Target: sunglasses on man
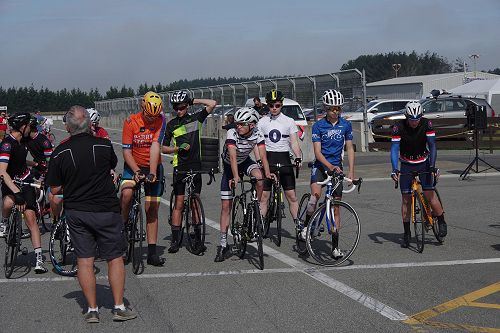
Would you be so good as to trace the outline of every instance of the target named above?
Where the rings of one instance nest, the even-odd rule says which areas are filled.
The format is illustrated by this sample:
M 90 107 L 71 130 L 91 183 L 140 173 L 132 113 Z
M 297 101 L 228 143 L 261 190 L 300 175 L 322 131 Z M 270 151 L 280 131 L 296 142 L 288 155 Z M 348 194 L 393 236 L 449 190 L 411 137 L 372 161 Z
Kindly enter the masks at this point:
M 188 106 L 189 105 L 182 103 L 184 104 L 179 104 L 173 105 L 173 109 L 176 111 L 178 111 L 186 109 Z
M 270 109 L 274 108 L 276 109 L 281 108 L 283 104 L 281 103 L 274 103 L 272 104 L 268 104 L 268 106 Z

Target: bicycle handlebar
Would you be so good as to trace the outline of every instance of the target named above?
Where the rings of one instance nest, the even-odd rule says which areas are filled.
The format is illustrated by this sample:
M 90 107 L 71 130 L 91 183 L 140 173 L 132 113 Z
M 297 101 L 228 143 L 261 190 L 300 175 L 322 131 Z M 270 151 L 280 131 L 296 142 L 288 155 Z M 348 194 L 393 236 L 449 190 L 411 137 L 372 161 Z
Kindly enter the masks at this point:
M 422 174 L 434 174 L 434 173 L 429 171 L 421 172 L 414 171 L 407 173 L 403 174 L 399 173 L 398 175 L 399 177 L 404 176 L 412 176 L 412 178 L 416 178 L 418 176 Z M 436 186 L 439 175 L 439 170 L 437 173 L 437 175 L 434 175 L 433 183 L 433 187 Z M 399 181 L 397 179 L 395 182 L 395 187 L 393 188 L 397 189 L 399 185 Z M 438 170 L 440 169 L 436 169 Z
M 193 176 L 197 174 L 208 174 L 210 178 L 207 184 L 207 186 L 212 184 L 213 181 L 215 181 L 215 176 L 213 168 L 208 171 L 206 170 L 198 170 L 200 171 L 193 170 L 183 171 L 179 170 L 175 170 L 174 172 L 174 176 L 179 175 L 191 175 Z M 186 182 L 186 180 L 183 180 L 183 182 Z
M 316 182 L 316 184 L 321 185 L 325 185 L 331 181 L 332 179 L 336 178 L 340 181 L 345 180 L 352 182 L 353 185 L 351 189 L 343 191 L 343 193 L 349 193 L 353 191 L 357 186 L 358 190 L 358 193 L 360 193 L 361 183 L 362 185 L 363 179 L 361 178 L 355 179 L 351 179 L 346 177 L 342 174 L 338 174 L 327 172 L 327 177 L 324 181 L 320 182 Z
M 16 185 L 23 186 L 29 186 L 40 189 L 41 187 L 42 189 L 42 184 L 37 183 L 33 182 L 26 182 L 22 180 L 17 179 L 13 179 L 13 181 Z
M 294 168 L 295 168 L 295 177 L 297 178 L 299 177 L 299 173 L 300 169 L 299 164 L 282 164 L 279 163 L 275 164 L 270 164 L 269 167 L 272 168 L 278 168 L 278 169 L 291 167 Z

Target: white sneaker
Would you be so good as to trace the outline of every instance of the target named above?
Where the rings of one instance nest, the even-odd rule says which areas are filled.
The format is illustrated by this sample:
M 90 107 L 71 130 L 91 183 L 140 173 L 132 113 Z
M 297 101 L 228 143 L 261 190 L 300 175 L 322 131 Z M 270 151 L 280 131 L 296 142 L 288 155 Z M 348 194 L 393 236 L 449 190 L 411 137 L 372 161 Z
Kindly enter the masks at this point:
M 4 238 L 5 236 L 6 228 L 6 224 L 4 223 L 0 223 L 0 238 Z
M 307 236 L 307 227 L 304 227 L 300 233 L 300 235 L 301 239 L 305 241 Z
M 37 259 L 35 268 L 34 270 L 36 274 L 42 274 L 48 272 L 48 270 L 44 265 L 44 261 L 42 260 L 38 260 Z
M 337 260 L 343 257 L 344 255 L 344 253 L 337 248 L 336 248 L 334 249 L 333 249 L 332 253 L 332 257 Z

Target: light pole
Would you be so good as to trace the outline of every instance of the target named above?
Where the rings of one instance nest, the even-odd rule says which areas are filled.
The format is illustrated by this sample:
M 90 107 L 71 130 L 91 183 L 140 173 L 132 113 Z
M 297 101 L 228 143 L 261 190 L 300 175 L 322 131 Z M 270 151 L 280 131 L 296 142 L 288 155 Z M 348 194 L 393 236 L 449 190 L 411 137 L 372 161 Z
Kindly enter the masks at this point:
M 402 65 L 398 63 L 396 64 L 392 64 L 392 67 L 395 72 L 395 76 L 397 79 L 398 75 L 398 71 L 400 70 L 401 66 Z
M 477 76 L 476 67 L 476 63 L 477 59 L 481 56 L 478 54 L 472 54 L 468 56 L 470 57 L 469 58 L 473 60 L 474 68 L 474 75 L 475 79 Z

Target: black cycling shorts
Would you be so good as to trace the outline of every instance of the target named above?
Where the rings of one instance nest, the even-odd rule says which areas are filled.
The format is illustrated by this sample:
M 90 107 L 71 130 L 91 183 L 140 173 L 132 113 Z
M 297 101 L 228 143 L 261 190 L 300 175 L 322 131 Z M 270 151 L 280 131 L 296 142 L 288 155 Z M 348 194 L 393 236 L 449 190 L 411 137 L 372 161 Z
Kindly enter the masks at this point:
M 111 260 L 122 256 L 126 250 L 126 237 L 124 231 L 124 226 L 121 215 L 115 212 L 89 212 L 73 210 L 65 210 L 65 214 L 69 229 L 71 241 L 74 248 L 77 258 L 91 258 L 96 256 L 96 247 L 99 246 L 99 253 L 100 257 L 107 260 Z
M 314 164 L 311 170 L 311 175 L 310 182 L 311 184 L 324 181 L 327 177 L 327 174 L 323 166 L 318 166 Z M 343 183 L 341 182 L 338 186 L 333 193 L 334 198 L 341 198 L 342 196 L 343 187 Z
M 31 186 L 24 186 L 20 188 L 22 194 L 26 202 L 26 209 L 36 211 L 36 197 L 35 188 Z M 6 183 L 2 183 L 1 190 L 3 198 L 4 197 L 8 195 L 12 195 L 13 197 L 14 193 L 4 184 Z M 33 181 L 31 180 L 25 180 L 23 181 L 29 182 Z
M 178 169 L 174 168 L 173 177 L 173 185 L 172 183 L 174 194 L 177 195 L 185 195 L 185 191 L 186 183 L 182 181 L 185 179 L 187 175 L 185 174 L 180 174 L 176 175 L 175 171 Z M 194 193 L 200 194 L 201 193 L 202 183 L 202 179 L 201 174 L 196 174 L 194 177 L 193 181 L 194 185 Z
M 283 166 L 280 170 L 280 179 L 279 177 L 280 184 L 285 191 L 295 189 L 295 176 L 293 167 L 289 167 L 283 168 Z M 291 164 L 289 152 L 267 152 L 267 156 L 268 162 L 270 166 L 274 164 L 289 165 Z M 271 191 L 272 184 L 272 180 L 264 180 L 264 191 Z M 275 172 L 277 168 L 270 167 L 271 174 Z

